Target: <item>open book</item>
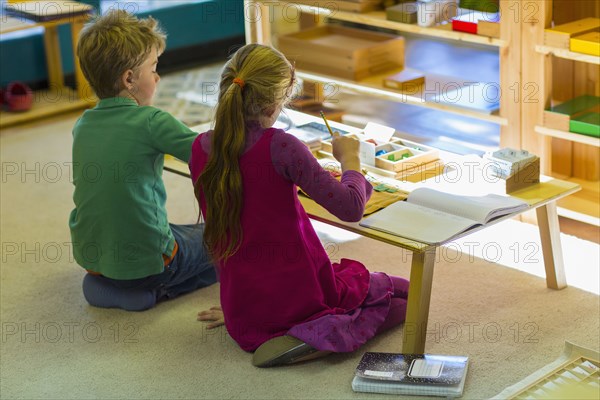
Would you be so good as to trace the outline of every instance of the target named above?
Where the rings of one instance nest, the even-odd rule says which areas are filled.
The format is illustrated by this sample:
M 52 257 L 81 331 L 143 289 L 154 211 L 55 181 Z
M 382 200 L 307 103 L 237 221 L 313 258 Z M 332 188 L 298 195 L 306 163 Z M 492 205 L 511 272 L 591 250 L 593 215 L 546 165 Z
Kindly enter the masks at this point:
M 357 392 L 369 392 L 393 394 L 437 396 L 458 397 L 462 395 L 467 373 L 468 357 L 421 354 L 407 354 L 366 352 L 363 356 L 357 368 L 352 384 L 353 390 Z
M 397 202 L 374 214 L 361 221 L 359 225 L 424 243 L 435 244 L 443 242 L 469 229 L 479 225 L 484 225 L 496 218 L 524 210 L 528 208 L 528 204 L 518 199 L 512 197 L 490 194 L 483 196 L 464 196 L 447 193 L 427 188 L 420 188 L 411 192 L 406 201 Z

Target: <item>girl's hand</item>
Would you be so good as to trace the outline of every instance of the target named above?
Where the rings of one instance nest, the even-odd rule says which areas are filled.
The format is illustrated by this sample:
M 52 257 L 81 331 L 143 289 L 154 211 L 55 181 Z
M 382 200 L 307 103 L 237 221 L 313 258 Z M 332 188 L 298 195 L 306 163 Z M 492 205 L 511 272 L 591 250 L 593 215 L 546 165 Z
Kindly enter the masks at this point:
M 198 321 L 214 321 L 207 325 L 207 329 L 212 329 L 225 324 L 224 315 L 221 307 L 216 306 L 211 308 L 208 310 L 202 311 L 198 313 L 197 318 Z
M 341 135 L 337 132 L 334 131 L 332 141 L 333 155 L 340 163 L 342 167 L 342 171 L 353 170 L 360 172 L 359 150 L 360 144 L 358 140 Z

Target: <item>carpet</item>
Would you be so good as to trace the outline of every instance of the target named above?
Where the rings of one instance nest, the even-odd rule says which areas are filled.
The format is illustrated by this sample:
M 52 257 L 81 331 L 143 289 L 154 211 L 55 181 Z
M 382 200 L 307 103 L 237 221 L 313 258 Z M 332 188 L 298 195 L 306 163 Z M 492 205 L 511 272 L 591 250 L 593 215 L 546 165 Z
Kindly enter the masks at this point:
M 298 365 L 263 370 L 250 366 L 251 354 L 242 351 L 223 329 L 207 330 L 196 318 L 196 312 L 218 304 L 219 284 L 167 302 L 143 313 L 92 308 L 85 302 L 80 288 L 84 272 L 72 260 L 67 220 L 73 206 L 70 167 L 71 129 L 78 115 L 69 115 L 3 131 L 0 137 L 2 166 L 1 219 L 2 264 L 0 270 L 1 344 L 0 353 L 0 398 L 11 399 L 391 399 L 386 395 L 352 393 L 350 385 L 356 366 L 364 351 L 398 351 L 402 348 L 402 326 L 372 340 L 356 352 L 336 355 Z M 571 286 L 561 291 L 547 290 L 544 279 L 534 275 L 544 271 L 540 260 L 530 263 L 520 255 L 516 261 L 510 246 L 540 245 L 535 227 L 508 220 L 491 229 L 464 238 L 480 246 L 458 243 L 441 251 L 435 267 L 426 351 L 430 353 L 466 355 L 471 358 L 464 399 L 490 398 L 555 359 L 567 340 L 597 350 L 599 337 L 599 295 Z M 359 259 L 371 270 L 404 276 L 409 274 L 411 254 L 387 245 L 315 222 L 318 233 L 332 259 L 344 257 Z M 198 215 L 190 180 L 167 172 L 168 211 L 172 223 L 192 223 Z M 584 245 L 565 251 L 565 260 L 581 257 L 581 262 L 567 264 L 567 282 L 583 268 L 586 274 L 582 280 L 597 281 L 597 244 L 589 253 Z M 489 242 L 497 243 L 509 261 L 488 252 L 477 254 Z M 515 268 L 520 264 L 528 265 L 528 273 Z

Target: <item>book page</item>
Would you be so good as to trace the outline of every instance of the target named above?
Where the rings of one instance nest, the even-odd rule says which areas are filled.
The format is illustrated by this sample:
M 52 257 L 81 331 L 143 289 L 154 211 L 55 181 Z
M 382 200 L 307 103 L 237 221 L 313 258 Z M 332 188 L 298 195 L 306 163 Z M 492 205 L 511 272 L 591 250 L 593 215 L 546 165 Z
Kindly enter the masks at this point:
M 485 224 L 493 218 L 526 209 L 528 206 L 524 201 L 507 196 L 503 196 L 495 194 L 488 194 L 484 196 L 464 196 L 447 193 L 428 188 L 420 188 L 411 192 L 407 200 L 410 203 L 416 204 L 473 220 L 480 224 Z
M 442 242 L 474 226 L 479 225 L 476 221 L 430 208 L 404 201 L 398 201 L 388 206 L 382 210 L 362 220 L 359 225 L 365 227 L 371 228 L 419 242 L 433 244 Z

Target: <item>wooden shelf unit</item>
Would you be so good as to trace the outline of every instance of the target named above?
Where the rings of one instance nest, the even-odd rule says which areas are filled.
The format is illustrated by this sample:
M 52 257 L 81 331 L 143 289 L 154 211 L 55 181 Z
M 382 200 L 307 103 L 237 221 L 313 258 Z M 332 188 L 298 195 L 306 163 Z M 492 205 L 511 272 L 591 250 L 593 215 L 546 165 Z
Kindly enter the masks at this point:
M 501 35 L 499 39 L 460 32 L 452 31 L 451 24 L 438 25 L 434 27 L 422 27 L 415 24 L 407 24 L 387 20 L 384 11 L 376 11 L 365 13 L 358 13 L 339 11 L 333 11 L 329 9 L 297 4 L 293 1 L 286 0 L 277 3 L 286 7 L 294 6 L 296 14 L 306 13 L 298 17 L 302 27 L 304 22 L 309 21 L 304 26 L 314 24 L 321 18 L 355 23 L 371 27 L 382 28 L 419 35 L 434 39 L 482 45 L 498 49 L 500 61 L 500 89 L 509 94 L 515 82 L 519 82 L 521 49 L 520 44 L 520 30 L 510 29 L 516 22 L 510 17 L 501 19 L 500 24 Z M 297 71 L 298 76 L 310 82 L 325 83 L 374 97 L 443 111 L 482 121 L 497 123 L 500 127 L 500 147 L 519 147 L 521 142 L 520 133 L 520 105 L 515 103 L 511 95 L 500 96 L 500 111 L 491 114 L 457 107 L 450 104 L 426 101 L 417 93 L 409 95 L 383 86 L 383 75 L 375 76 L 359 81 L 352 81 L 305 71 Z M 273 20 L 270 14 L 275 7 L 266 0 L 244 0 L 246 19 L 246 43 L 255 43 L 272 44 L 271 25 Z M 501 12 L 508 16 L 512 15 L 509 8 L 520 2 L 518 0 L 500 1 Z M 444 77 L 428 74 L 427 78 L 444 81 Z M 384 75 L 393 74 L 392 70 Z
M 49 90 L 34 91 L 34 104 L 30 110 L 23 112 L 16 112 L 0 111 L 0 127 L 6 127 L 55 114 L 74 110 L 89 107 L 96 103 L 96 99 L 80 68 L 76 53 L 77 38 L 84 24 L 89 17 L 85 15 L 68 16 L 45 22 L 34 22 L 24 19 L 4 16 L 0 24 L 0 35 L 12 32 L 40 27 L 44 27 L 44 44 L 47 62 Z M 58 25 L 70 24 L 72 39 L 72 48 L 74 56 L 75 80 L 75 90 L 65 86 L 58 32 Z
M 473 43 L 498 47 L 503 47 L 507 46 L 507 41 L 486 36 L 470 34 L 457 31 L 453 31 L 450 23 L 433 27 L 423 27 L 416 24 L 408 24 L 387 20 L 385 11 L 375 11 L 364 13 L 358 13 L 320 8 L 299 4 L 294 4 L 295 1 L 283 0 L 281 3 L 293 4 L 299 10 L 309 14 L 318 14 L 323 17 L 335 20 L 350 22 L 364 25 L 421 35 L 435 38 Z M 324 0 L 323 5 L 328 4 Z
M 596 221 L 600 202 L 597 191 L 600 162 L 598 158 L 598 139 L 573 133 L 554 130 L 543 126 L 543 111 L 555 100 L 563 101 L 581 94 L 600 94 L 598 66 L 600 60 L 596 57 L 544 45 L 544 29 L 550 26 L 600 14 L 600 3 L 582 0 L 555 0 L 528 2 L 517 0 L 501 0 L 500 38 L 498 39 L 451 31 L 449 24 L 428 28 L 386 20 L 384 11 L 353 13 L 295 4 L 296 12 L 305 12 L 303 18 L 314 24 L 320 17 L 409 33 L 431 38 L 490 46 L 498 49 L 500 62 L 500 86 L 502 93 L 499 113 L 492 115 L 463 110 L 444 104 L 426 102 L 417 95 L 411 97 L 368 80 L 353 82 L 299 70 L 298 75 L 310 81 L 332 84 L 371 96 L 446 111 L 476 119 L 496 123 L 500 126 L 500 147 L 522 148 L 541 156 L 543 174 L 572 179 L 582 184 L 583 190 L 575 198 L 562 200 L 562 207 L 571 215 L 581 215 L 586 222 Z M 268 44 L 272 41 L 270 12 L 274 6 L 266 0 L 245 0 L 246 20 L 246 41 Z M 294 1 L 282 0 L 280 4 L 291 6 Z
M 548 0 L 535 3 L 535 8 L 530 8 L 528 19 L 522 24 L 523 52 L 523 81 L 535 83 L 536 94 L 527 102 L 522 103 L 522 121 L 521 128 L 524 133 L 522 147 L 540 155 L 543 161 L 542 173 L 581 184 L 582 190 L 576 194 L 559 202 L 559 210 L 564 216 L 600 226 L 600 195 L 598 189 L 600 185 L 600 139 L 575 133 L 553 129 L 544 126 L 543 111 L 553 104 L 559 103 L 584 94 L 600 96 L 600 58 L 567 50 L 544 45 L 544 32 L 546 28 L 578 20 L 583 18 L 600 16 L 600 3 L 594 1 L 572 0 Z

